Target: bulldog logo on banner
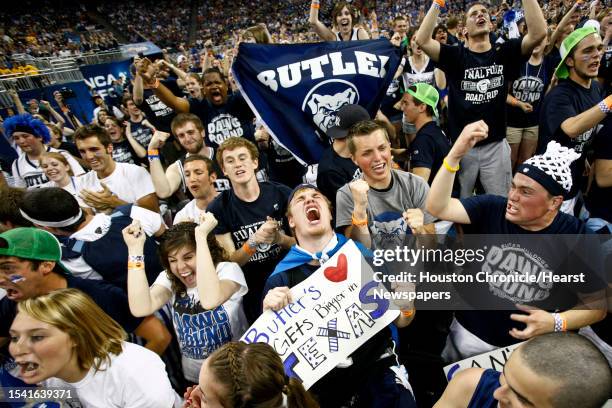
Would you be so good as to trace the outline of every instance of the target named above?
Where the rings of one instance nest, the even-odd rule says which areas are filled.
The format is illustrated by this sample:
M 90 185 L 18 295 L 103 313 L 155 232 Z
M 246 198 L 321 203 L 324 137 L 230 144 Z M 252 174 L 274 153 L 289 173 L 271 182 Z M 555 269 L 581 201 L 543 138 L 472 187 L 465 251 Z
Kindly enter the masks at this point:
M 326 42 L 310 44 L 271 45 L 241 43 L 238 56 L 232 67 L 234 78 L 246 101 L 276 141 L 304 163 L 317 163 L 323 151 L 328 144 L 325 132 L 337 122 L 336 112 L 343 106 L 349 104 L 360 104 L 374 117 L 400 63 L 400 51 L 385 39 L 372 41 Z

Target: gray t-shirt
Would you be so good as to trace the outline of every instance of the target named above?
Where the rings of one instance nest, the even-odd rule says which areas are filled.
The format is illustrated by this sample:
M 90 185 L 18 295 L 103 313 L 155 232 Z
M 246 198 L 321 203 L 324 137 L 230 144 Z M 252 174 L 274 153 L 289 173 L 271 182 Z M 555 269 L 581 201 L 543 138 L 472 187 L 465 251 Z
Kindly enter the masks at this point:
M 425 212 L 424 223 L 428 224 L 433 222 L 434 218 L 425 211 L 425 203 L 429 188 L 426 182 L 420 177 L 404 171 L 392 170 L 392 183 L 390 189 L 383 191 L 371 189 L 368 192 L 368 204 L 367 209 L 368 227 L 372 241 L 372 248 L 388 248 L 403 244 L 406 233 L 411 231 L 402 215 L 405 210 L 417 208 L 421 209 Z M 336 201 L 337 205 L 336 216 L 336 228 L 351 225 L 353 208 L 354 207 L 352 195 L 348 183 L 337 191 Z

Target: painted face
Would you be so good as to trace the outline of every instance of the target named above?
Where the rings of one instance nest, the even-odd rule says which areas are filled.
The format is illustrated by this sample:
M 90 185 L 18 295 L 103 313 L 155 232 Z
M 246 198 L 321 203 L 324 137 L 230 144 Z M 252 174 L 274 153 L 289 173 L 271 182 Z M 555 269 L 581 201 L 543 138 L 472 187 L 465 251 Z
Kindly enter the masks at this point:
M 187 79 L 186 83 L 186 87 L 189 93 L 192 98 L 197 98 L 201 97 L 201 92 L 202 88 L 200 82 L 195 78 L 191 76 L 190 75 Z
M 318 236 L 327 233 L 331 228 L 331 221 L 332 217 L 328 202 L 320 192 L 311 188 L 306 188 L 297 192 L 292 199 L 289 205 L 291 210 L 288 218 L 289 226 L 294 229 L 299 236 Z
M 495 390 L 493 395 L 495 399 L 499 401 L 499 408 L 553 408 L 551 400 L 558 387 L 554 382 L 535 373 L 521 361 L 520 350 L 515 350 L 504 367 L 504 371 L 500 378 L 500 387 Z
M 104 122 L 104 126 L 112 141 L 115 142 L 120 142 L 123 138 L 123 133 L 122 128 L 115 123 L 112 119 L 108 119 Z
M 573 56 L 566 59 L 566 65 L 570 68 L 570 72 L 573 70 L 577 76 L 583 79 L 589 79 L 596 78 L 598 73 L 600 64 L 604 51 L 603 43 L 601 37 L 597 34 L 592 34 L 585 37 L 574 49 Z
M 410 123 L 414 123 L 418 117 L 420 112 L 420 106 L 415 104 L 413 96 L 408 93 L 404 93 L 402 98 L 401 103 L 402 110 L 406 117 L 406 118 Z
M 484 5 L 476 4 L 469 9 L 467 14 L 466 23 L 467 34 L 472 38 L 479 35 L 488 34 L 490 29 L 490 17 L 487 9 Z
M 206 95 L 210 102 L 217 106 L 225 104 L 227 97 L 227 91 L 228 91 L 226 82 L 223 79 L 220 74 L 216 73 L 209 73 L 204 75 L 203 81 L 204 89 Z
M 208 366 L 208 362 L 205 361 L 200 371 L 199 380 L 199 387 L 202 393 L 201 408 L 224 408 L 221 396 L 226 395 L 228 392 L 223 385 L 219 383 L 213 373 Z
M 389 141 L 386 137 L 382 130 L 377 130 L 370 134 L 363 136 L 359 136 L 354 139 L 356 149 L 352 159 L 358 167 L 362 170 L 365 179 L 370 186 L 377 188 L 384 188 L 389 185 L 391 176 L 391 150 Z
M 184 168 L 185 177 L 189 191 L 196 199 L 207 197 L 214 192 L 214 187 L 213 183 L 217 177 L 214 174 L 210 176 L 205 161 L 200 160 L 185 163 Z
M 196 252 L 194 248 L 190 247 L 183 247 L 168 253 L 168 261 L 172 274 L 176 276 L 187 288 L 192 288 L 196 287 L 196 273 L 197 269 L 196 264 Z
M 516 173 L 512 181 L 512 184 L 509 192 L 505 217 L 509 221 L 522 227 L 537 226 L 543 222 L 545 216 L 554 210 L 553 202 L 548 193 L 542 186 L 534 180 L 520 173 Z
M 230 180 L 233 185 L 235 183 L 240 184 L 245 184 L 252 180 L 255 176 L 255 174 L 258 164 L 258 160 L 253 159 L 249 150 L 245 147 L 239 147 L 232 150 L 227 150 L 223 151 L 222 160 L 223 170 L 225 174 Z
M 345 5 L 336 17 L 336 25 L 339 31 L 343 33 L 349 33 L 352 29 L 353 22 L 352 20 L 352 16 L 349 9 Z
M 43 146 L 42 139 L 34 135 L 25 132 L 15 131 L 12 136 L 16 144 L 21 148 L 23 152 L 28 153 L 35 153 L 42 152 Z
M 182 126 L 176 127 L 174 131 L 175 135 L 177 139 L 181 145 L 188 153 L 192 154 L 196 154 L 202 149 L 204 141 L 204 130 L 200 131 L 193 122 L 187 122 Z
M 49 324 L 40 321 L 20 311 L 15 318 L 9 331 L 10 335 L 9 351 L 20 368 L 19 376 L 26 384 L 35 384 L 52 377 L 62 378 L 65 372 L 77 366 L 77 361 L 74 343 L 68 334 Z
M 0 287 L 7 291 L 7 298 L 16 302 L 34 297 L 39 295 L 37 288 L 42 280 L 43 276 L 41 268 L 43 264 L 36 270 L 32 270 L 32 262 L 15 257 L 0 257 Z
M 76 142 L 77 147 L 82 158 L 88 163 L 92 170 L 98 172 L 106 170 L 112 163 L 112 144 L 107 147 L 103 146 L 102 144 L 96 136 L 92 136 L 85 139 L 75 141 Z
M 69 173 L 70 167 L 65 164 L 59 160 L 51 157 L 47 157 L 40 161 L 41 168 L 49 180 L 59 183 L 65 180 L 70 177 Z

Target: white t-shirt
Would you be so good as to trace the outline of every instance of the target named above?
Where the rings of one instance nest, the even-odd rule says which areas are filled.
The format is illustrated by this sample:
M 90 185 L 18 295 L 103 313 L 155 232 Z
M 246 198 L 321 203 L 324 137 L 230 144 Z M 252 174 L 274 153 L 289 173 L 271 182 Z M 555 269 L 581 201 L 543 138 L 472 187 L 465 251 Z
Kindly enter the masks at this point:
M 204 310 L 201 306 L 197 287 L 189 288 L 186 295 L 182 296 L 173 293 L 171 298 L 173 321 L 182 356 L 183 373 L 187 380 L 197 383 L 201 366 L 203 362 L 211 353 L 224 344 L 233 340 L 239 340 L 249 326 L 244 314 L 242 304 L 242 298 L 248 291 L 243 272 L 238 264 L 231 262 L 220 262 L 216 268 L 219 279 L 237 282 L 240 286 L 239 290 L 228 300 L 222 305 L 213 310 Z M 153 285 L 159 285 L 171 291 L 171 283 L 165 271 L 160 273 Z
M 198 208 L 196 204 L 196 199 L 193 199 L 180 210 L 175 216 L 174 220 L 173 225 L 182 222 L 194 222 L 199 224 L 201 214 L 207 212 Z
M 39 188 L 45 183 L 49 181 L 39 164 L 39 160 L 32 160 L 28 158 L 27 154 L 23 153 L 12 163 L 13 186 L 23 188 Z M 62 154 L 67 160 L 75 177 L 86 173 L 80 165 L 68 152 L 50 147 L 47 147 L 47 152 L 57 152 Z
M 101 182 L 105 184 L 118 198 L 129 203 L 135 203 L 141 198 L 147 195 L 155 192 L 150 174 L 143 168 L 134 164 L 124 163 L 115 163 L 116 167 L 112 174 L 100 181 L 95 171 L 91 171 L 82 176 L 80 182 L 80 188 L 95 191 L 102 191 Z
M 77 177 L 71 176 L 70 181 L 67 185 L 61 188 L 69 192 L 78 202 L 80 207 L 86 208 L 90 208 L 82 199 L 79 195 L 80 188 L 81 182 L 81 177 Z M 41 188 L 56 187 L 60 187 L 57 183 L 53 181 L 48 181 L 40 186 Z
M 95 241 L 105 235 L 109 230 L 111 223 L 111 217 L 103 212 L 95 215 L 87 225 L 70 236 L 71 238 L 87 242 Z M 133 205 L 130 213 L 130 217 L 135 220 L 139 220 L 144 231 L 147 235 L 152 236 L 161 228 L 162 220 L 160 214 L 151 211 L 144 208 Z M 62 264 L 74 275 L 81 278 L 90 279 L 103 279 L 101 275 L 93 269 L 85 261 L 81 255 L 80 257 L 69 259 L 63 259 Z
M 81 381 L 74 383 L 69 383 L 57 378 L 51 378 L 44 382 L 46 387 L 73 388 L 82 405 L 88 408 L 165 408 L 180 407 L 181 402 L 180 398 L 173 389 L 167 376 L 164 363 L 157 354 L 141 346 L 126 342 L 122 342 L 123 350 L 119 355 L 112 355 L 110 365 L 104 364 L 99 371 L 95 372 L 93 366 Z

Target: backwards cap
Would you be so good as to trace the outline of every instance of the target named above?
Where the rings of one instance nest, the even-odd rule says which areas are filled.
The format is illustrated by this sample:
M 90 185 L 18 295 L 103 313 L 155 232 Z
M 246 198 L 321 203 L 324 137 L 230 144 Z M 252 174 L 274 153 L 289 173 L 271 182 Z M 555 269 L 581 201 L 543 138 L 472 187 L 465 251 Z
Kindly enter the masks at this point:
M 569 198 L 569 194 L 572 187 L 571 163 L 582 156 L 573 149 L 562 146 L 556 142 L 552 141 L 548 143 L 545 154 L 533 156 L 518 167 L 517 172 L 521 173 L 533 179 L 543 186 L 551 195 L 556 196 L 561 195 L 565 198 Z
M 566 37 L 562 44 L 560 48 L 561 60 L 556 69 L 555 74 L 558 78 L 563 79 L 567 78 L 569 75 L 569 71 L 567 66 L 565 63 L 567 57 L 571 52 L 575 46 L 581 42 L 585 37 L 591 34 L 597 34 L 598 30 L 592 26 L 590 27 L 583 27 L 575 30 Z

